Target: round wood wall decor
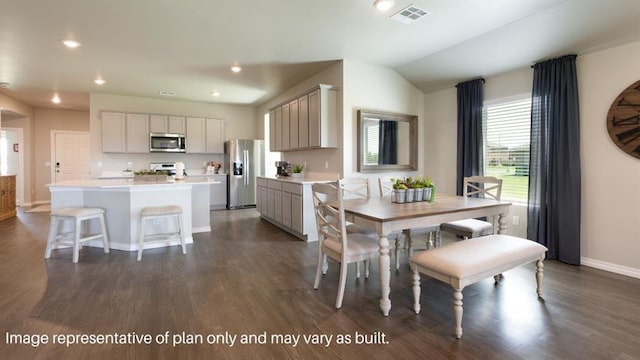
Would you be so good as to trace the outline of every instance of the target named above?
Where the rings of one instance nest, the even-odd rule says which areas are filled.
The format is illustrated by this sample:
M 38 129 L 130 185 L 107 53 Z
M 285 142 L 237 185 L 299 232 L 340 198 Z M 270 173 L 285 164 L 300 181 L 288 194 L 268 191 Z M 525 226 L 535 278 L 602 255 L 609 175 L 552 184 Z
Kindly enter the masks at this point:
M 614 143 L 622 150 L 626 153 L 640 159 L 640 81 L 637 81 L 622 92 L 614 101 L 609 110 L 607 118 L 607 128 L 609 135 Z

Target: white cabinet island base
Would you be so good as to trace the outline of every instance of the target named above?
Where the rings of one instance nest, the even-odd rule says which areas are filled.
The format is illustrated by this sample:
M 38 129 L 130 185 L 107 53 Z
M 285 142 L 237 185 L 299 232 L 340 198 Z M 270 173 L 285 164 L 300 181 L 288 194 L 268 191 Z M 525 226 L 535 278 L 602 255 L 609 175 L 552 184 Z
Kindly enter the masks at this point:
M 140 222 L 140 213 L 142 208 L 150 206 L 180 205 L 183 210 L 185 237 L 186 243 L 193 243 L 192 233 L 210 232 L 209 205 L 211 183 L 216 182 L 205 178 L 193 179 L 188 178 L 182 181 L 158 182 L 138 182 L 130 179 L 74 181 L 61 182 L 48 185 L 51 193 L 51 206 L 52 210 L 64 207 L 74 206 L 97 207 L 105 209 L 107 229 L 111 248 L 126 251 L 137 251 Z M 147 225 L 147 234 L 171 231 L 178 225 L 174 222 L 163 221 Z M 180 244 L 179 239 L 146 243 L 144 249 L 176 245 Z M 98 240 L 86 243 L 90 246 L 102 247 L 102 240 Z M 97 222 L 89 224 L 91 233 L 97 232 Z M 71 224 L 65 224 L 71 232 Z

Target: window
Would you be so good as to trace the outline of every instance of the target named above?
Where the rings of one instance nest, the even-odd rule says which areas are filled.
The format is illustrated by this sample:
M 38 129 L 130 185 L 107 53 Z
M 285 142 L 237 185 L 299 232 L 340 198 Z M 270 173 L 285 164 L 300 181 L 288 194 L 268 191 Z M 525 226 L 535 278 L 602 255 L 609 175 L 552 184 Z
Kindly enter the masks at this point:
M 379 147 L 378 141 L 379 139 L 379 124 L 378 120 L 364 119 L 364 140 L 365 144 L 364 149 L 365 149 L 364 160 L 364 165 L 378 165 Z
M 502 192 L 502 199 L 506 200 L 527 203 L 528 197 L 531 108 L 531 96 L 529 95 L 485 104 L 483 112 L 484 166 L 484 175 L 503 179 Z

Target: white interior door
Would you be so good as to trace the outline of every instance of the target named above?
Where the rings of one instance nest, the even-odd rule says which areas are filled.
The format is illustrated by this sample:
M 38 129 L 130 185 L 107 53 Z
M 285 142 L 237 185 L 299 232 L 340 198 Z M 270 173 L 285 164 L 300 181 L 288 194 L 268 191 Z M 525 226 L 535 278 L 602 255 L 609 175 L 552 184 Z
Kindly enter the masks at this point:
M 86 180 L 90 179 L 90 150 L 89 141 L 90 137 L 88 132 L 56 132 L 54 135 L 54 152 L 53 156 L 54 182 L 73 180 Z

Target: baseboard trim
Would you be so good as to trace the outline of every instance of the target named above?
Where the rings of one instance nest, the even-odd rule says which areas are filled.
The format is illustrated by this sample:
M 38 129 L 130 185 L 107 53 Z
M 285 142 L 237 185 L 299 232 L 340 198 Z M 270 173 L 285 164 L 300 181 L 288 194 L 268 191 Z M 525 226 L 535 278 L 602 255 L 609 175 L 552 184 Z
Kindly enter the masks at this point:
M 633 268 L 602 261 L 583 257 L 581 257 L 581 265 L 582 265 L 599 269 L 619 274 L 636 278 L 640 279 L 640 269 Z
M 175 240 L 171 240 L 161 241 L 155 241 L 144 244 L 144 250 L 149 249 L 172 246 L 181 245 L 180 239 Z M 110 249 L 126 251 L 138 251 L 138 243 L 120 243 L 111 241 L 109 245 L 110 245 Z M 83 245 L 94 247 L 102 248 L 103 244 L 101 238 L 96 240 L 92 240 L 87 242 Z M 185 236 L 185 244 L 193 244 L 193 236 Z

